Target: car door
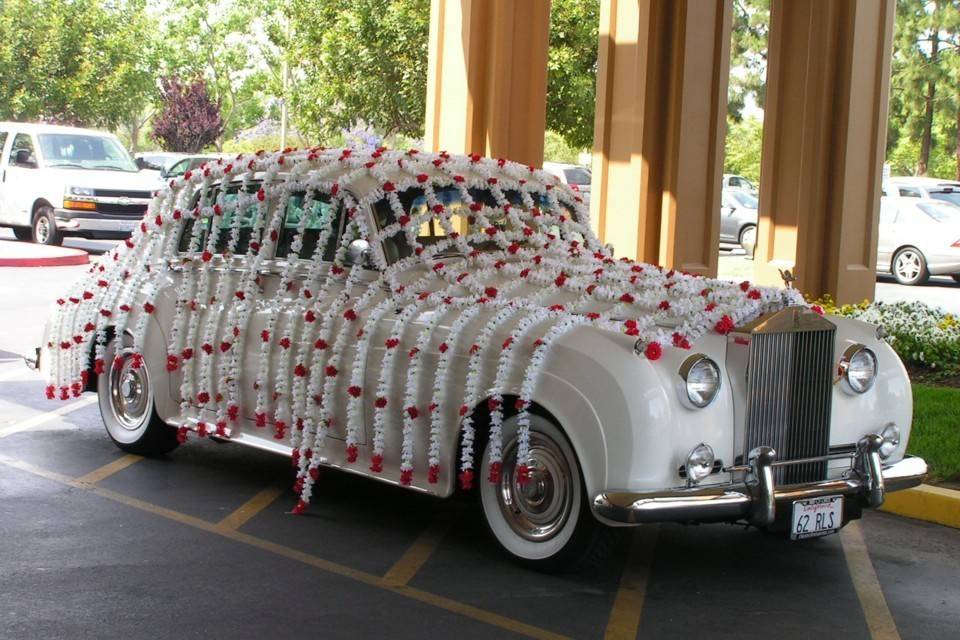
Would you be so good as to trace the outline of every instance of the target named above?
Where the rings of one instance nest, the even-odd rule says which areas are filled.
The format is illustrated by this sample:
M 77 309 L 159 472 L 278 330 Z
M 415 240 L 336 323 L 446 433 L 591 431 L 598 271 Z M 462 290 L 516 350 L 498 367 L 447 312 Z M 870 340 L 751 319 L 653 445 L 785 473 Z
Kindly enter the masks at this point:
M 896 235 L 895 225 L 899 209 L 898 198 L 881 197 L 878 237 L 877 271 L 889 271 L 892 251 L 895 249 Z
M 736 216 L 737 202 L 724 191 L 721 198 L 720 219 L 720 240 L 724 242 L 737 242 L 738 224 Z
M 7 165 L 4 172 L 4 206 L 6 214 L 6 222 L 26 226 L 31 225 L 32 206 L 35 193 L 35 184 L 39 178 L 39 164 L 35 142 L 31 134 L 23 132 L 14 134 L 7 157 Z

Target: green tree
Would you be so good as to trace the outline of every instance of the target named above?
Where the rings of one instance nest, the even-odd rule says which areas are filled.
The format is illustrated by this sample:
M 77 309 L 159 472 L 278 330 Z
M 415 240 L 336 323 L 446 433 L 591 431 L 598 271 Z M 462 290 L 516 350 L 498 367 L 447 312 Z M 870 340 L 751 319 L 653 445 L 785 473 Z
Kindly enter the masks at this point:
M 548 130 L 560 133 L 568 144 L 578 148 L 589 147 L 593 142 L 596 80 L 598 63 L 598 33 L 600 4 L 598 0 L 553 0 L 551 4 L 550 33 L 550 47 L 548 57 L 547 111 L 546 118 Z
M 142 45 L 155 27 L 145 10 L 145 0 L 118 0 L 108 3 L 97 0 L 5 0 L 0 6 L 0 118 L 20 120 L 42 120 L 86 126 L 117 127 L 132 113 L 141 108 L 151 93 L 154 71 Z
M 295 65 L 290 99 L 297 128 L 312 138 L 326 140 L 360 120 L 385 134 L 422 135 L 424 125 L 430 9 L 430 0 L 328 0 L 319 4 L 313 0 L 292 0 L 288 6 L 291 34 L 289 60 Z
M 749 116 L 738 121 L 728 118 L 728 124 L 724 165 L 724 172 L 742 175 L 757 184 L 760 178 L 760 168 L 763 124 L 761 120 L 755 117 Z
M 741 121 L 748 97 L 762 109 L 765 101 L 765 86 L 770 13 L 770 0 L 733 0 L 733 23 L 731 37 L 731 72 L 728 85 L 728 116 L 735 122 Z
M 215 143 L 220 150 L 224 141 L 243 129 L 256 123 L 268 114 L 272 103 L 278 100 L 281 94 L 280 61 L 285 43 L 280 25 L 284 20 L 278 0 L 247 0 L 243 2 L 222 2 L 218 0 L 170 0 L 165 13 L 165 30 L 160 52 L 162 76 L 203 77 L 213 101 L 220 106 L 224 130 Z
M 957 96 L 960 91 L 960 75 L 958 53 L 960 46 L 960 7 L 948 0 L 898 0 L 892 69 L 891 115 L 888 151 L 903 150 L 912 146 L 914 140 L 918 141 L 914 172 L 918 175 L 926 175 L 931 169 L 931 157 L 939 153 L 938 148 L 948 141 L 937 137 L 938 112 L 957 113 Z M 952 123 L 943 130 L 955 142 L 957 162 L 960 163 L 960 140 L 957 136 L 956 114 Z M 960 172 L 959 164 L 953 173 Z

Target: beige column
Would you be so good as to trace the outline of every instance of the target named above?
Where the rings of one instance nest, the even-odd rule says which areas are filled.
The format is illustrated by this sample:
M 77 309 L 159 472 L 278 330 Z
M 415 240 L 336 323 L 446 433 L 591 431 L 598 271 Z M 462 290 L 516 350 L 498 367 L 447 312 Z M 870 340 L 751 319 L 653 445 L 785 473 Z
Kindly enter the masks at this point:
M 605 242 L 613 243 L 618 256 L 628 256 L 695 273 L 716 275 L 718 253 L 719 215 L 732 12 L 730 0 L 611 0 L 601 3 L 599 56 L 591 212 L 596 231 Z
M 760 219 L 756 257 L 757 280 L 779 284 L 778 268 L 794 270 L 799 290 L 815 296 L 830 292 L 840 302 L 851 302 L 874 297 L 880 187 L 885 141 L 895 0 L 792 0 L 772 3 L 760 196 Z
M 425 145 L 427 149 L 501 157 L 538 166 L 542 165 L 546 109 L 547 54 L 549 39 L 550 1 L 544 0 L 432 0 L 429 50 Z

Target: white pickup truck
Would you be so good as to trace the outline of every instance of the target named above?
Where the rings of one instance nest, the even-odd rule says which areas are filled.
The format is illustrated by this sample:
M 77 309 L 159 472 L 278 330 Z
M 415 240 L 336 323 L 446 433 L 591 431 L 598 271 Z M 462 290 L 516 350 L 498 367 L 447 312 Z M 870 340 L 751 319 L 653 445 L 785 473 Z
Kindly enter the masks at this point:
M 94 238 L 126 238 L 146 212 L 152 190 L 157 188 L 156 179 L 148 172 L 140 173 L 134 159 L 115 136 L 99 131 L 51 125 L 2 122 L 0 126 L 0 227 L 12 227 L 16 238 L 46 244 L 59 244 L 66 235 Z

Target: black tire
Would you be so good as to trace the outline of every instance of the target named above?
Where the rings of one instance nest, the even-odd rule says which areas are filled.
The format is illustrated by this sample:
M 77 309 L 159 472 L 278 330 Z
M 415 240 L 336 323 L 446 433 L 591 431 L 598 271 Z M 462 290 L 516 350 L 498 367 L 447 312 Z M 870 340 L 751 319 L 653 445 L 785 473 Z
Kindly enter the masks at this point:
M 930 276 L 925 257 L 919 249 L 911 246 L 900 248 L 896 253 L 891 263 L 891 271 L 898 283 L 909 286 L 922 284 L 926 283 Z
M 32 241 L 32 229 L 29 227 L 24 227 L 14 226 L 12 230 L 16 239 L 20 241 Z
M 36 209 L 34 215 L 31 230 L 31 238 L 33 242 L 46 245 L 61 245 L 63 238 L 63 234 L 57 228 L 53 208 L 48 205 L 42 205 Z
M 951 277 L 955 280 L 953 281 L 960 283 L 960 274 L 954 274 Z
M 571 445 L 561 430 L 547 418 L 535 414 L 531 416 L 530 437 L 531 484 L 530 495 L 524 496 L 514 481 L 516 474 L 517 417 L 513 416 L 503 422 L 503 458 L 499 483 L 490 483 L 487 478 L 492 443 L 487 442 L 477 470 L 481 507 L 488 530 L 503 552 L 513 561 L 528 568 L 546 572 L 561 572 L 583 570 L 601 562 L 615 550 L 622 536 L 622 530 L 603 525 L 593 515 L 578 461 Z M 540 535 L 544 536 L 542 540 L 531 539 Z
M 108 435 L 117 447 L 124 451 L 145 456 L 161 456 L 178 447 L 177 429 L 165 423 L 156 412 L 153 399 L 153 390 L 145 362 L 138 368 L 133 365 L 132 350 L 123 348 L 114 338 L 106 347 L 104 372 L 98 376 L 97 390 L 101 415 Z
M 754 256 L 756 245 L 756 225 L 751 224 L 749 225 L 745 225 L 741 230 L 738 237 L 738 241 L 740 245 L 746 252 L 748 257 L 753 258 Z

